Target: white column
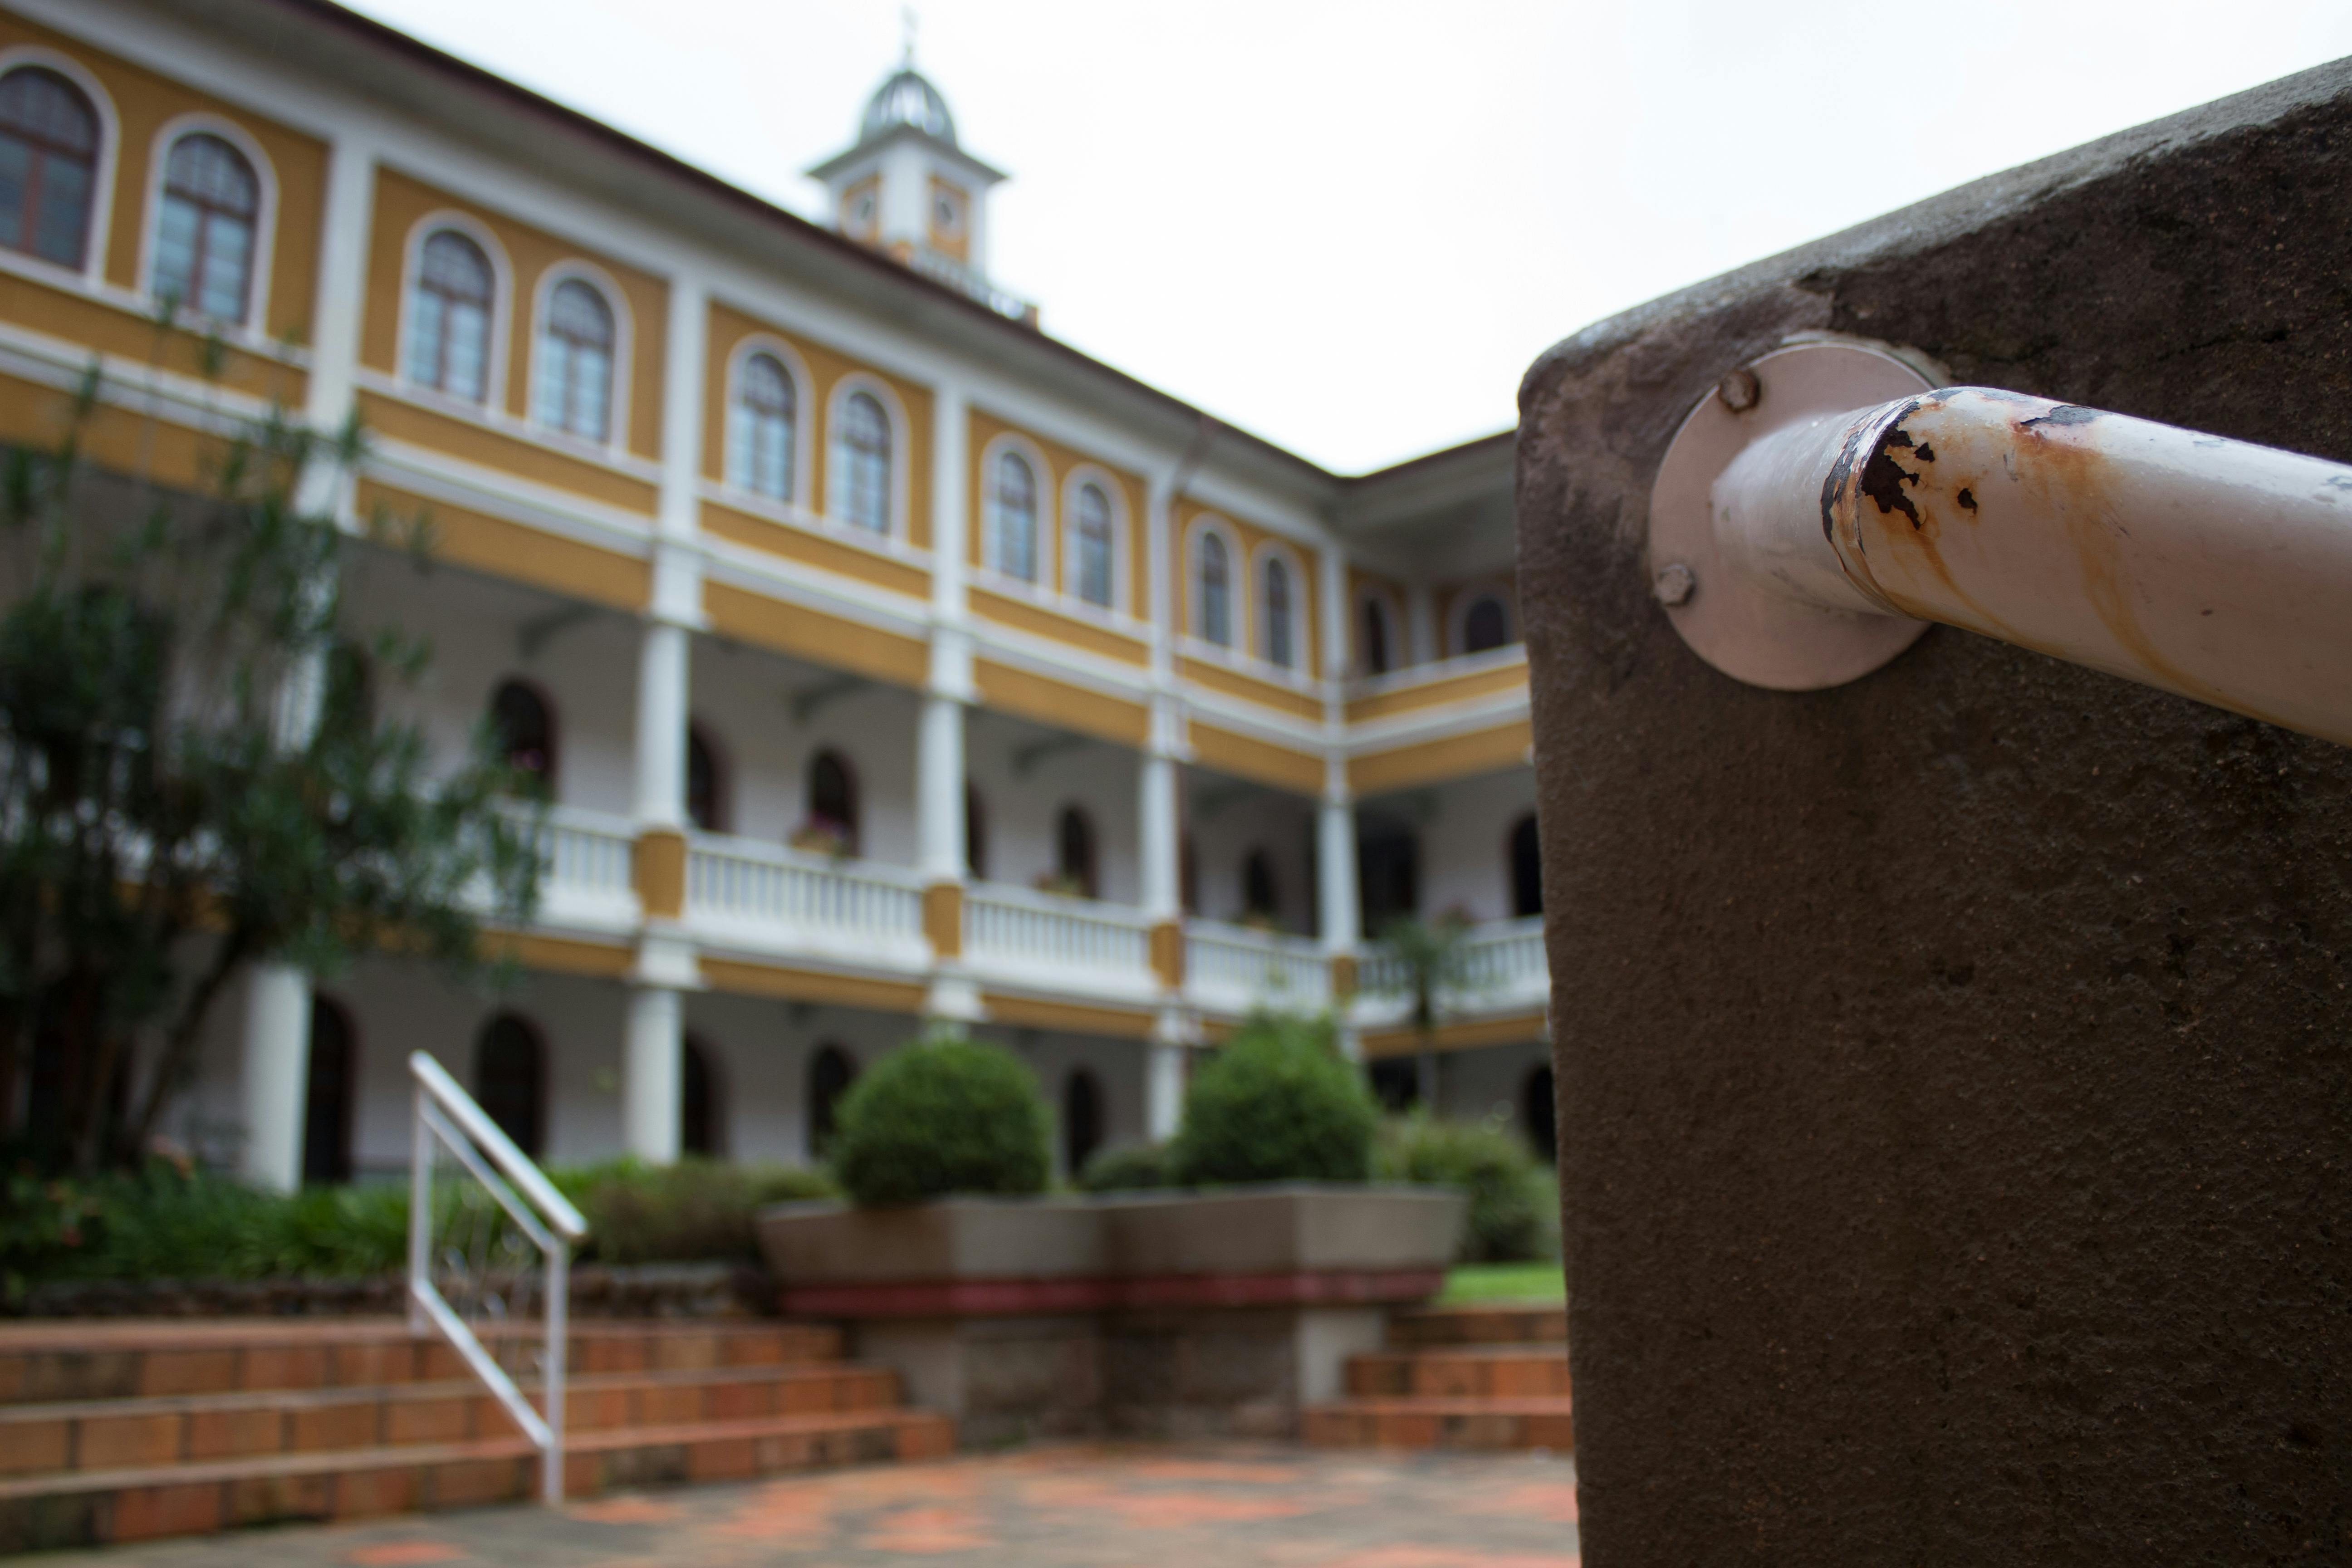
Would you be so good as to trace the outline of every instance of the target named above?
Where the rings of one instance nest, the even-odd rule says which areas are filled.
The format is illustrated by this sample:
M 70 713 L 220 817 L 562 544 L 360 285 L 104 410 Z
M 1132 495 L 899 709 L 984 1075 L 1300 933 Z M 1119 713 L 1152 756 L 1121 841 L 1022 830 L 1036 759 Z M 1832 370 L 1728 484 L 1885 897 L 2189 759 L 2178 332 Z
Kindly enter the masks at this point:
M 1174 1136 L 1181 1123 L 1185 1085 L 1185 1047 L 1157 1041 L 1148 1047 L 1145 1087 L 1145 1112 L 1147 1138 L 1152 1142 L 1163 1142 Z
M 1342 794 L 1327 794 L 1318 810 L 1318 867 L 1320 926 L 1324 949 L 1336 954 L 1353 952 L 1360 942 L 1360 909 L 1358 890 L 1356 833 L 1351 802 Z
M 299 1186 L 305 1120 L 311 1000 L 309 979 L 299 967 L 278 962 L 254 964 L 246 998 L 241 1080 L 245 1137 L 239 1169 L 245 1182 L 266 1190 L 288 1192 Z
M 649 830 L 682 831 L 685 826 L 686 755 L 689 695 L 690 636 L 686 626 L 659 619 L 647 621 L 643 629 L 639 660 L 635 765 L 635 814 L 640 834 Z
M 625 1149 L 637 1158 L 656 1164 L 674 1163 L 679 1156 L 683 1059 L 682 996 L 677 988 L 644 984 L 630 989 L 625 1047 L 623 1098 Z
M 1141 755 L 1138 797 L 1140 903 L 1142 915 L 1153 923 L 1181 919 L 1181 839 L 1178 801 L 1178 765 L 1173 757 L 1153 749 Z
M 1415 664 L 1433 663 L 1441 655 L 1432 595 L 1426 584 L 1417 583 L 1408 586 L 1406 593 L 1406 608 L 1409 661 Z
M 918 739 L 918 780 L 919 869 L 927 884 L 962 881 L 968 867 L 964 833 L 964 704 L 950 696 L 927 695 L 923 700 Z
M 306 1110 L 311 1003 L 310 979 L 298 966 L 267 959 L 253 964 L 243 1026 L 241 1068 L 245 1139 L 239 1163 L 245 1181 L 270 1190 L 291 1191 L 300 1184 Z M 304 417 L 314 431 L 331 439 L 341 432 L 354 407 L 354 379 L 366 289 L 366 266 L 374 173 L 374 149 L 363 142 L 339 135 L 330 148 Z M 280 742 L 295 749 L 309 743 L 324 695 L 325 649 L 314 649 L 289 670 L 277 695 L 274 720 Z M 296 504 L 306 512 L 336 516 L 344 507 L 347 479 L 331 460 L 314 460 L 300 477 Z

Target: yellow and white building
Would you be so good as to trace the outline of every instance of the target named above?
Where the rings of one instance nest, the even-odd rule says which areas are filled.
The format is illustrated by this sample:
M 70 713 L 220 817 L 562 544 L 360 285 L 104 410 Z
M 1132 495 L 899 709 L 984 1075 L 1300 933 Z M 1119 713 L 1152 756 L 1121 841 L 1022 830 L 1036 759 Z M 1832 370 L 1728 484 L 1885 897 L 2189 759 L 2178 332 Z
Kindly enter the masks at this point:
M 1352 1049 L 1454 1114 L 1503 1106 L 1549 1133 L 1528 698 L 1512 594 L 1509 433 L 1359 478 L 1334 475 L 1060 344 L 988 277 L 988 189 L 1003 175 L 961 147 L 944 100 L 909 68 L 877 92 L 850 149 L 817 166 L 835 216 L 822 227 L 322 0 L 0 0 L 0 437 L 41 440 L 94 355 L 108 391 L 92 445 L 101 460 L 195 484 L 207 430 L 278 403 L 324 429 L 358 414 L 373 444 L 339 502 L 353 525 L 380 508 L 430 516 L 434 563 L 354 543 L 344 584 L 354 636 L 388 624 L 428 636 L 436 657 L 414 713 L 454 761 L 485 715 L 552 787 L 551 863 L 540 920 L 510 937 L 526 973 L 513 992 L 478 996 L 388 956 L 320 983 L 270 967 L 219 1018 L 184 1131 L 275 1184 L 405 1163 L 405 1052 L 431 1049 L 529 1146 L 551 1157 L 805 1156 L 856 1069 L 940 1016 L 1018 1049 L 1060 1109 L 1062 1159 L 1173 1128 L 1188 1057 L 1259 1003 L 1338 1011 Z M 1365 929 L 1409 910 L 1468 915 L 1475 984 L 1423 1053 Z

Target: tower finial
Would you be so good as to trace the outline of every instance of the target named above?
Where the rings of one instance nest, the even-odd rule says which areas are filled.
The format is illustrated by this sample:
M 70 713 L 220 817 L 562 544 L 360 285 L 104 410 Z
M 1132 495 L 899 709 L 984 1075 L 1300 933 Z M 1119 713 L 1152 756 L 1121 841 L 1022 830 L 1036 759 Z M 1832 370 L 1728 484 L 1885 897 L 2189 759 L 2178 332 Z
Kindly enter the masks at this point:
M 901 15 L 903 36 L 903 67 L 908 69 L 913 68 L 919 20 L 918 14 L 912 6 L 901 6 Z

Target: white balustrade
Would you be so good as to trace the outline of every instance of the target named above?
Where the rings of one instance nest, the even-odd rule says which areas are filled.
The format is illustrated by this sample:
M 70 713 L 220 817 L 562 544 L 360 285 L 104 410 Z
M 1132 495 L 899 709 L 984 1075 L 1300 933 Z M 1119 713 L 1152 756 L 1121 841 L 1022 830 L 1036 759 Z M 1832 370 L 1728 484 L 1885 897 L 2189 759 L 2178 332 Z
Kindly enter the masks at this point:
M 1435 998 L 1441 1009 L 1451 1014 L 1489 1013 L 1539 1004 L 1547 997 L 1549 981 L 1541 916 L 1484 923 L 1469 927 L 1454 950 L 1454 970 Z M 1377 943 L 1365 950 L 1359 965 L 1359 992 L 1375 1013 L 1394 1011 L 1402 1003 L 1412 979 L 1403 962 Z
M 628 819 L 560 808 L 551 812 L 541 831 L 540 840 L 544 865 L 543 886 L 549 893 L 596 896 L 632 894 L 634 836 Z
M 813 944 L 876 957 L 919 962 L 923 940 L 921 888 L 912 870 L 853 859 L 835 859 L 728 836 L 698 834 L 689 837 L 687 871 L 687 912 L 689 922 L 723 927 L 737 938 L 751 937 L 760 945 Z
M 1185 988 L 1199 1004 L 1223 1010 L 1240 1011 L 1260 1005 L 1310 1011 L 1325 1006 L 1331 996 L 1328 958 L 1312 940 L 1223 922 L 1195 920 L 1185 924 Z
M 1155 985 L 1150 971 L 1149 924 L 1139 910 L 984 882 L 971 887 L 964 899 L 964 954 L 976 967 L 1014 971 L 1097 989 L 1132 990 Z

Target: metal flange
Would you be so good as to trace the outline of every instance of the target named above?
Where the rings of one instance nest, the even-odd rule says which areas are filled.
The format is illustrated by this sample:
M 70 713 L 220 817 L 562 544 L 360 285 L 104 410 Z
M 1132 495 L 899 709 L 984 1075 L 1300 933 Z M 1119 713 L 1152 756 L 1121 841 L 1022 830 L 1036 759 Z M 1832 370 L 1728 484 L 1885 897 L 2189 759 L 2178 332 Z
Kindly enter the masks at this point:
M 1804 603 L 1762 582 L 1718 542 L 1716 479 L 1753 442 L 1792 427 L 1849 417 L 1856 411 L 1929 390 L 1935 384 L 1909 363 L 1883 348 L 1856 342 L 1824 341 L 1792 343 L 1733 372 L 1692 410 L 1673 439 L 1657 473 L 1650 503 L 1648 567 L 1654 593 L 1681 638 L 1709 665 L 1747 684 L 1780 690 L 1811 690 L 1843 685 L 1879 668 L 1907 648 L 1927 629 L 1927 621 L 1821 607 Z

